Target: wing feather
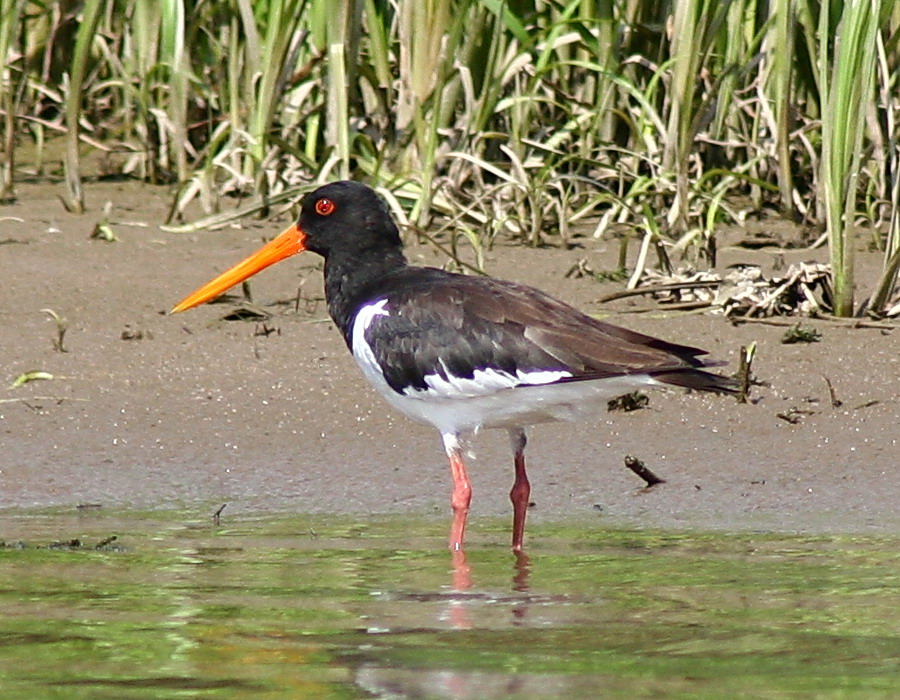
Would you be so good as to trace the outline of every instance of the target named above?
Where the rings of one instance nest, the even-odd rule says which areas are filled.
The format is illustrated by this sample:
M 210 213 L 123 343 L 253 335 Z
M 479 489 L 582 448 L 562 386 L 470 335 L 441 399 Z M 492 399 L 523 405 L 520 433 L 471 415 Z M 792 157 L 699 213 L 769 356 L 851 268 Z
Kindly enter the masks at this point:
M 380 297 L 388 299 L 386 316 L 378 316 L 365 331 L 365 338 L 381 366 L 388 384 L 396 391 L 428 388 L 427 376 L 436 374 L 441 380 L 472 379 L 478 371 L 489 368 L 512 375 L 522 384 L 528 384 L 528 373 L 565 372 L 569 375 L 557 381 L 578 381 L 633 374 L 650 375 L 665 383 L 717 391 L 734 391 L 734 383 L 730 379 L 702 371 L 704 350 L 669 342 L 599 321 L 536 289 L 523 285 L 494 279 L 456 275 L 431 268 L 409 268 L 388 279 Z

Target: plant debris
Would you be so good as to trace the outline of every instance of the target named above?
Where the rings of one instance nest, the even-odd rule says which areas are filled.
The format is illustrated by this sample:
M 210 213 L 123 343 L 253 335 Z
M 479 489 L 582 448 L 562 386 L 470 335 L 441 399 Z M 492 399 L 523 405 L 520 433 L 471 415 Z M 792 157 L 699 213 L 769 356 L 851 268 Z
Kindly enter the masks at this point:
M 816 411 L 807 409 L 801 409 L 794 407 L 792 407 L 786 411 L 777 413 L 778 418 L 787 422 L 792 425 L 795 425 L 799 423 L 803 417 L 813 415 L 817 412 Z
M 20 540 L 12 542 L 0 541 L 0 549 L 13 550 L 38 549 L 70 551 L 124 551 L 122 547 L 116 543 L 118 539 L 118 535 L 112 535 L 101 540 L 94 545 L 87 545 L 79 538 L 66 539 L 54 541 L 48 544 L 32 546 Z
M 741 346 L 740 351 L 740 362 L 736 377 L 739 384 L 738 392 L 736 397 L 738 403 L 747 403 L 749 396 L 750 387 L 753 382 L 752 373 L 752 362 L 755 355 L 757 344 L 754 342 L 747 346 Z
M 900 317 L 900 294 L 899 294 L 888 302 L 886 310 L 881 314 L 885 317 L 890 318 Z
M 653 269 L 645 269 L 639 280 L 639 285 L 634 291 L 639 293 L 642 285 L 647 285 L 654 298 L 661 303 L 666 304 L 700 302 L 707 305 L 712 305 L 716 298 L 716 291 L 722 282 L 720 275 L 711 271 L 695 271 L 691 269 L 681 270 L 668 273 L 663 273 Z
M 832 310 L 831 266 L 823 263 L 800 263 L 791 265 L 783 276 L 766 278 L 758 267 L 746 266 L 736 269 L 726 276 L 717 296 L 716 304 L 726 316 L 747 316 L 752 317 L 782 315 L 812 315 Z
M 34 370 L 20 374 L 13 382 L 9 388 L 16 388 L 32 381 L 41 380 L 51 380 L 55 377 L 51 373 L 39 370 Z
M 230 311 L 220 318 L 224 321 L 253 321 L 255 322 L 264 321 L 270 318 L 272 315 L 259 307 L 252 306 L 245 302 L 244 304 Z
M 152 332 L 148 330 L 147 331 L 137 328 L 132 328 L 130 324 L 126 324 L 125 329 L 120 333 L 121 340 L 128 341 L 153 340 Z
M 607 402 L 608 412 L 618 411 L 627 412 L 638 410 L 645 408 L 649 405 L 649 396 L 638 391 L 635 391 L 612 399 Z
M 788 328 L 785 332 L 781 340 L 782 344 L 811 343 L 820 341 L 823 335 L 817 330 L 813 328 L 802 328 L 800 322 Z
M 41 312 L 47 314 L 55 322 L 56 328 L 56 337 L 52 340 L 52 344 L 55 351 L 62 353 L 68 352 L 64 346 L 64 340 L 68 326 L 68 321 L 62 317 L 53 310 L 45 307 Z
M 266 322 L 256 323 L 253 335 L 255 337 L 267 337 L 274 333 L 279 337 L 281 334 L 281 329 L 277 326 L 269 326 Z
M 599 283 L 606 282 L 619 282 L 627 280 L 629 276 L 629 270 L 625 267 L 617 267 L 609 270 L 595 271 L 588 262 L 586 258 L 581 258 L 574 264 L 569 269 L 564 276 L 567 279 L 572 278 L 576 279 L 588 277 Z
M 113 230 L 110 225 L 110 218 L 112 210 L 112 202 L 109 201 L 105 204 L 102 216 L 95 225 L 89 239 L 98 240 L 102 240 L 106 242 L 117 242 L 119 239 Z
M 766 277 L 757 265 L 744 265 L 737 267 L 723 277 L 711 271 L 701 272 L 688 269 L 665 274 L 648 268 L 642 273 L 638 288 L 605 299 L 637 294 L 650 294 L 662 304 L 704 304 L 729 317 L 759 317 L 801 315 L 812 316 L 832 310 L 831 266 L 823 263 L 800 263 L 791 265 L 782 276 Z

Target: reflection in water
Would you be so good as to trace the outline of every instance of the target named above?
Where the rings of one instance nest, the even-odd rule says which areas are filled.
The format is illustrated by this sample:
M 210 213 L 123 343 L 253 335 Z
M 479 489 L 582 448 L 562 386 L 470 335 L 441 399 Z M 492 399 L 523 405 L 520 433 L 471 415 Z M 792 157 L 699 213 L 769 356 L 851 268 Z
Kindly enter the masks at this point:
M 500 673 L 475 670 L 462 672 L 431 669 L 416 670 L 405 668 L 389 668 L 364 664 L 358 670 L 356 677 L 356 686 L 375 697 L 406 698 L 428 698 L 452 700 L 486 700 L 515 698 L 602 698 L 601 689 L 596 683 L 592 686 L 586 679 L 573 679 L 565 676 L 516 672 Z
M 472 568 L 463 550 L 450 550 L 453 574 L 451 589 L 455 591 L 467 591 L 473 587 Z M 528 584 L 531 566 L 530 559 L 524 551 L 516 550 L 512 552 L 514 559 L 514 574 L 512 582 L 512 591 L 526 592 L 530 589 Z
M 515 551 L 515 555 L 514 574 L 512 584 L 512 590 L 519 593 L 527 593 L 529 590 L 529 578 L 531 570 L 531 563 L 529 557 L 522 551 Z M 528 604 L 527 599 L 523 599 L 521 604 L 513 607 L 513 624 L 519 626 L 523 625 L 527 620 Z
M 399 669 L 381 669 L 372 666 L 360 668 L 358 683 L 369 692 L 399 694 L 403 697 L 433 697 L 463 700 L 486 698 L 501 698 L 524 693 L 528 682 L 520 675 L 515 674 L 504 677 L 493 677 L 489 674 L 473 672 L 470 668 L 411 674 Z M 452 589 L 447 599 L 446 619 L 455 630 L 472 630 L 475 626 L 473 621 L 486 605 L 497 606 L 507 604 L 511 613 L 509 624 L 516 627 L 523 626 L 526 622 L 529 607 L 533 601 L 527 596 L 531 566 L 530 558 L 521 550 L 512 551 L 513 559 L 512 595 L 476 593 L 472 591 L 478 578 L 462 550 L 452 550 L 451 555 L 453 570 Z M 545 683 L 541 683 L 540 692 L 545 694 L 548 689 Z M 545 604 L 545 600 L 537 599 L 537 604 Z
M 255 520 L 218 527 L 187 522 L 178 514 L 143 519 L 132 515 L 73 519 L 0 515 L 0 539 L 12 544 L 0 548 L 0 633 L 3 699 L 129 697 L 179 698 L 202 688 L 204 698 L 321 698 L 358 696 L 451 698 L 560 697 L 639 696 L 652 687 L 655 696 L 735 695 L 804 696 L 850 687 L 862 697 L 890 697 L 896 683 L 896 659 L 900 657 L 900 543 L 892 539 L 602 531 L 585 543 L 581 528 L 543 528 L 537 548 L 528 555 L 478 547 L 447 557 L 437 525 L 415 522 L 344 523 L 303 518 Z M 117 551 L 49 550 L 29 542 L 99 541 L 114 532 L 122 545 Z
M 452 590 L 457 591 L 466 591 L 472 587 L 471 572 L 471 567 L 468 563 L 467 558 L 464 551 L 460 549 L 451 550 L 451 555 L 453 571 Z
M 527 592 L 529 589 L 529 579 L 531 564 L 529 557 L 521 550 L 513 552 L 515 557 L 515 563 L 514 567 L 515 573 L 513 580 L 512 590 L 520 592 Z
M 470 617 L 470 606 L 473 601 L 489 600 L 495 602 L 503 600 L 522 603 L 513 607 L 513 617 L 520 620 L 526 616 L 528 601 L 527 596 L 506 596 L 491 594 L 472 593 L 473 584 L 473 567 L 469 564 L 464 550 L 451 550 L 452 576 L 450 594 L 446 596 L 447 608 L 442 617 L 449 622 L 454 629 L 469 629 L 473 627 Z M 513 551 L 514 567 L 511 589 L 514 593 L 527 593 L 531 565 L 529 557 L 522 551 Z

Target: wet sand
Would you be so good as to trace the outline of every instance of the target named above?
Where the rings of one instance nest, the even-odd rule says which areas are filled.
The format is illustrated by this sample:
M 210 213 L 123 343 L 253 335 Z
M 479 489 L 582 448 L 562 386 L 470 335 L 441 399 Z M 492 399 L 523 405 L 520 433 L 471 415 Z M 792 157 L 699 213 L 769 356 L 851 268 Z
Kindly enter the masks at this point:
M 212 304 L 178 316 L 165 315 L 176 301 L 278 232 L 287 221 L 250 221 L 218 231 L 176 235 L 159 230 L 170 203 L 168 191 L 132 182 L 89 184 L 87 215 L 67 215 L 57 199 L 62 184 L 20 185 L 18 202 L 3 208 L 0 224 L 0 272 L 2 287 L 0 358 L 0 509 L 74 508 L 88 503 L 110 508 L 213 510 L 227 501 L 229 513 L 299 513 L 448 515 L 449 475 L 437 432 L 391 412 L 364 382 L 326 312 L 321 289 L 321 261 L 312 254 L 296 257 L 253 278 L 253 300 L 273 316 L 264 322 L 219 320 L 236 304 Z M 603 525 L 799 532 L 900 532 L 900 447 L 900 354 L 895 333 L 812 320 L 804 324 L 822 332 L 821 343 L 781 345 L 784 328 L 757 324 L 737 325 L 712 314 L 628 313 L 647 300 L 625 300 L 601 307 L 596 300 L 622 286 L 564 277 L 575 262 L 585 258 L 595 270 L 611 269 L 619 244 L 587 238 L 575 250 L 532 250 L 500 244 L 486 256 L 489 273 L 534 285 L 622 326 L 707 349 L 734 371 L 740 346 L 758 342 L 755 373 L 766 385 L 754 388 L 752 404 L 739 405 L 727 397 L 655 391 L 646 410 L 601 415 L 595 423 L 539 426 L 532 431 L 528 455 L 534 494 L 529 526 L 577 518 Z M 473 517 L 508 515 L 512 467 L 505 432 L 485 431 L 475 441 Z M 719 264 L 825 259 L 827 251 L 734 250 L 724 243 Z M 636 455 L 667 482 L 648 490 L 621 462 L 626 453 Z M 118 243 L 88 239 L 105 201 L 115 201 L 112 218 Z M 881 260 L 878 255 L 860 252 L 859 289 L 870 291 Z M 68 322 L 63 353 L 54 349 L 55 323 L 43 309 L 51 309 Z M 413 245 L 408 254 L 417 263 L 439 265 L 444 261 L 426 245 Z M 17 375 L 35 369 L 55 377 L 10 388 Z M 833 407 L 825 377 L 831 381 L 841 405 Z M 782 418 L 795 409 L 796 425 Z

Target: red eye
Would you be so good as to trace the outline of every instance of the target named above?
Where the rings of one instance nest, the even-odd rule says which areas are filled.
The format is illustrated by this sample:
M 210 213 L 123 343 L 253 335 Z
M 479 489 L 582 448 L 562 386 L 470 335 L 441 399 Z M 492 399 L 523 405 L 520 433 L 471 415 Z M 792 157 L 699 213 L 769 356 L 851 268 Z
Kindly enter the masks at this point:
M 316 201 L 314 209 L 318 215 L 325 216 L 329 216 L 336 210 L 336 206 L 333 201 L 327 198 L 321 198 Z

